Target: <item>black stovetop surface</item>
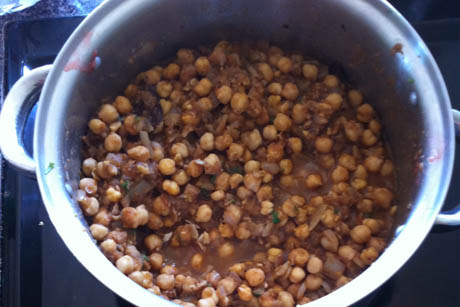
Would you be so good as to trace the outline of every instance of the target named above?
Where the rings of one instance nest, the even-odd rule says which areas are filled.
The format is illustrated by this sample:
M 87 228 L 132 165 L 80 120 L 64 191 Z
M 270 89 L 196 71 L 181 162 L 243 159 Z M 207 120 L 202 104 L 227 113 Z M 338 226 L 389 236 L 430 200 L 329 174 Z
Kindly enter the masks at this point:
M 40 306 L 47 307 L 61 306 L 72 307 L 114 306 L 119 307 L 132 305 L 124 301 L 95 279 L 71 254 L 57 234 L 49 219 L 41 199 L 36 181 L 21 174 L 5 163 L 2 169 L 3 175 L 2 239 L 1 306 L 16 307 Z M 460 228 L 445 228 L 435 227 L 418 250 L 404 267 L 388 281 L 373 293 L 353 306 L 355 307 L 384 306 L 398 307 L 415 306 L 460 306 L 460 261 Z M 6 26 L 4 88 L 6 92 L 22 74 L 33 68 L 52 62 L 63 43 L 83 18 L 73 17 L 12 23 Z M 420 34 L 424 38 L 440 67 L 446 81 L 454 107 L 460 109 L 460 19 L 447 19 L 419 23 L 415 25 Z M 450 208 L 460 200 L 460 191 L 455 188 L 460 185 L 460 175 L 454 175 L 445 208 Z M 32 134 L 35 109 L 32 109 L 25 130 L 25 143 L 28 150 L 32 151 Z M 460 174 L 460 151 L 457 147 L 454 174 Z

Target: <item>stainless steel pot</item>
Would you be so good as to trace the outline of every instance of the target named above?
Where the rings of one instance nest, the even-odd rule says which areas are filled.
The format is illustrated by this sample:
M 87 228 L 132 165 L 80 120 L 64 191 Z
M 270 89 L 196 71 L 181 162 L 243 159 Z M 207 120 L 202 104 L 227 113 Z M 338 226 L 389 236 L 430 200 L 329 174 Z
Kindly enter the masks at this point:
M 18 81 L 6 98 L 0 118 L 0 144 L 4 157 L 15 166 L 36 176 L 47 211 L 59 234 L 73 254 L 96 278 L 125 299 L 139 306 L 170 306 L 175 305 L 143 289 L 121 273 L 105 258 L 94 243 L 88 231 L 88 226 L 72 194 L 77 187 L 80 163 L 80 139 L 90 115 L 95 111 L 102 98 L 113 95 L 121 90 L 138 72 L 171 55 L 178 47 L 193 47 L 203 43 L 214 43 L 221 39 L 234 40 L 268 40 L 285 48 L 294 49 L 327 61 L 335 61 L 341 64 L 350 81 L 358 86 L 380 114 L 394 158 L 398 176 L 399 225 L 391 244 L 376 262 L 358 277 L 340 289 L 310 304 L 312 306 L 343 306 L 352 304 L 378 287 L 402 266 L 422 242 L 434 223 L 453 225 L 460 225 L 460 211 L 438 214 L 445 198 L 452 171 L 455 141 L 453 116 L 447 91 L 439 70 L 425 44 L 402 16 L 385 1 L 301 0 L 219 0 L 143 0 L 109 0 L 85 19 L 63 47 L 52 67 L 41 67 Z M 21 143 L 22 120 L 30 94 L 47 77 L 40 98 L 34 133 L 34 158 L 27 156 Z M 460 128 L 458 113 L 454 113 Z M 50 171 L 53 162 L 56 166 Z

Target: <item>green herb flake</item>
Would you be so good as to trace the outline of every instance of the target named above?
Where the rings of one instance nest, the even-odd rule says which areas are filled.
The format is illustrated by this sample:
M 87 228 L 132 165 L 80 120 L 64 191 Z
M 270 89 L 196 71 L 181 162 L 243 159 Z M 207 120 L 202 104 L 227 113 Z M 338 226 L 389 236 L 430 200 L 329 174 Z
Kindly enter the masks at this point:
M 50 162 L 47 168 L 44 173 L 46 175 L 47 175 L 54 169 L 55 165 L 55 163 L 54 162 Z
M 269 124 L 273 124 L 275 119 L 275 117 L 274 116 L 270 116 L 269 122 L 271 123 Z
M 215 184 L 216 179 L 216 175 L 212 175 L 210 178 L 210 182 L 213 184 Z
M 278 213 L 277 211 L 273 211 L 272 214 L 272 221 L 274 224 L 278 224 L 280 221 L 279 216 L 278 218 Z
M 236 200 L 235 199 L 231 199 L 230 202 L 230 203 L 235 204 L 236 202 Z
M 415 82 L 414 79 L 410 78 L 409 77 L 408 81 L 411 85 L 412 84 Z
M 142 255 L 142 256 L 144 260 L 144 261 L 149 262 L 149 257 L 147 255 L 143 254 Z
M 373 216 L 369 213 L 364 213 L 363 216 L 365 218 L 370 218 Z
M 340 210 L 338 208 L 334 208 L 334 214 L 336 214 L 336 215 L 340 213 Z
M 253 295 L 257 297 L 260 297 L 264 292 L 264 290 L 260 288 L 257 288 L 259 289 L 255 289 L 253 292 Z
M 237 165 L 232 167 L 231 167 L 229 171 L 232 174 L 237 174 L 235 173 L 242 174 L 243 174 L 243 170 L 241 166 Z
M 140 122 L 140 117 L 136 115 L 135 118 L 135 122 L 138 123 Z
M 129 190 L 129 181 L 127 180 L 125 181 L 121 184 L 122 189 L 126 192 L 130 191 Z
M 204 188 L 201 188 L 199 195 L 199 198 L 203 200 L 207 200 L 210 199 L 210 195 L 211 191 Z

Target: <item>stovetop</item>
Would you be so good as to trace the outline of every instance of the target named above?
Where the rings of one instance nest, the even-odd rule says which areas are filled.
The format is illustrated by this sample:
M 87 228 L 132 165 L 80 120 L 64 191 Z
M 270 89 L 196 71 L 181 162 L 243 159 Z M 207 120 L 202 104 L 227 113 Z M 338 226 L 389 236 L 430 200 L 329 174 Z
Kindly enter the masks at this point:
M 93 277 L 71 254 L 57 234 L 49 219 L 41 199 L 36 181 L 21 174 L 5 163 L 2 168 L 3 177 L 2 186 L 3 195 L 2 220 L 2 238 L 1 306 L 21 307 L 36 306 L 52 306 L 81 307 L 112 306 L 117 307 L 132 306 L 112 292 Z M 435 227 L 415 254 L 400 271 L 372 294 L 357 303 L 353 307 L 384 306 L 398 307 L 403 306 L 460 306 L 460 294 L 457 289 L 460 284 L 460 228 L 445 228 Z M 11 23 L 6 26 L 4 92 L 8 90 L 21 75 L 38 66 L 51 63 L 68 36 L 81 21 L 82 17 L 65 18 Z M 460 109 L 460 88 L 458 84 L 460 80 L 460 19 L 448 19 L 414 24 L 427 43 L 440 67 L 446 82 L 454 107 Z M 460 175 L 454 176 L 444 209 L 452 208 L 460 199 L 460 190 L 455 189 L 460 183 Z M 24 131 L 26 149 L 32 153 L 32 137 L 35 108 L 31 112 Z M 454 174 L 460 174 L 460 152 L 457 147 Z

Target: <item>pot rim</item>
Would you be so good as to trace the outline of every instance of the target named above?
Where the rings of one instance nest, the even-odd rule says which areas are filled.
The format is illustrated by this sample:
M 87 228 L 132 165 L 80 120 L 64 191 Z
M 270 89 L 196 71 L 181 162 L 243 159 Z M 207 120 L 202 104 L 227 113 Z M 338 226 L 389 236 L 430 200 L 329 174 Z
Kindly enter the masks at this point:
M 426 45 L 407 21 L 386 1 L 369 1 L 361 0 L 363 7 L 384 16 L 398 29 L 403 41 L 417 46 L 424 60 L 426 72 L 431 75 L 430 80 L 437 94 L 440 110 L 445 120 L 441 128 L 444 138 L 443 156 L 435 163 L 426 167 L 424 177 L 431 172 L 436 174 L 435 179 L 431 178 L 421 183 L 420 189 L 427 188 L 437 178 L 440 186 L 437 190 L 417 200 L 417 203 L 426 204 L 413 210 L 406 223 L 398 229 L 396 236 L 382 255 L 367 269 L 346 285 L 319 299 L 307 304 L 312 307 L 327 306 L 348 306 L 369 294 L 391 277 L 410 257 L 420 245 L 432 227 L 445 199 L 452 173 L 455 147 L 454 130 L 449 96 L 441 73 Z M 151 293 L 129 279 L 108 261 L 91 239 L 87 229 L 81 229 L 81 217 L 76 217 L 68 207 L 72 206 L 70 201 L 63 206 L 54 206 L 55 201 L 63 201 L 54 194 L 53 187 L 60 188 L 65 180 L 62 170 L 45 175 L 44 171 L 49 163 L 48 156 L 41 154 L 46 151 L 46 143 L 42 140 L 43 134 L 50 130 L 50 126 L 46 124 L 48 115 L 52 111 L 50 101 L 53 101 L 53 88 L 63 71 L 62 69 L 70 59 L 75 49 L 94 26 L 114 11 L 133 8 L 133 1 L 109 0 L 97 8 L 80 24 L 67 41 L 55 60 L 53 68 L 47 78 L 41 96 L 36 117 L 34 139 L 34 158 L 36 162 L 37 178 L 44 204 L 54 226 L 68 248 L 89 272 L 101 282 L 126 300 L 139 306 L 175 306 L 177 305 Z M 59 160 L 58 152 L 53 156 Z

